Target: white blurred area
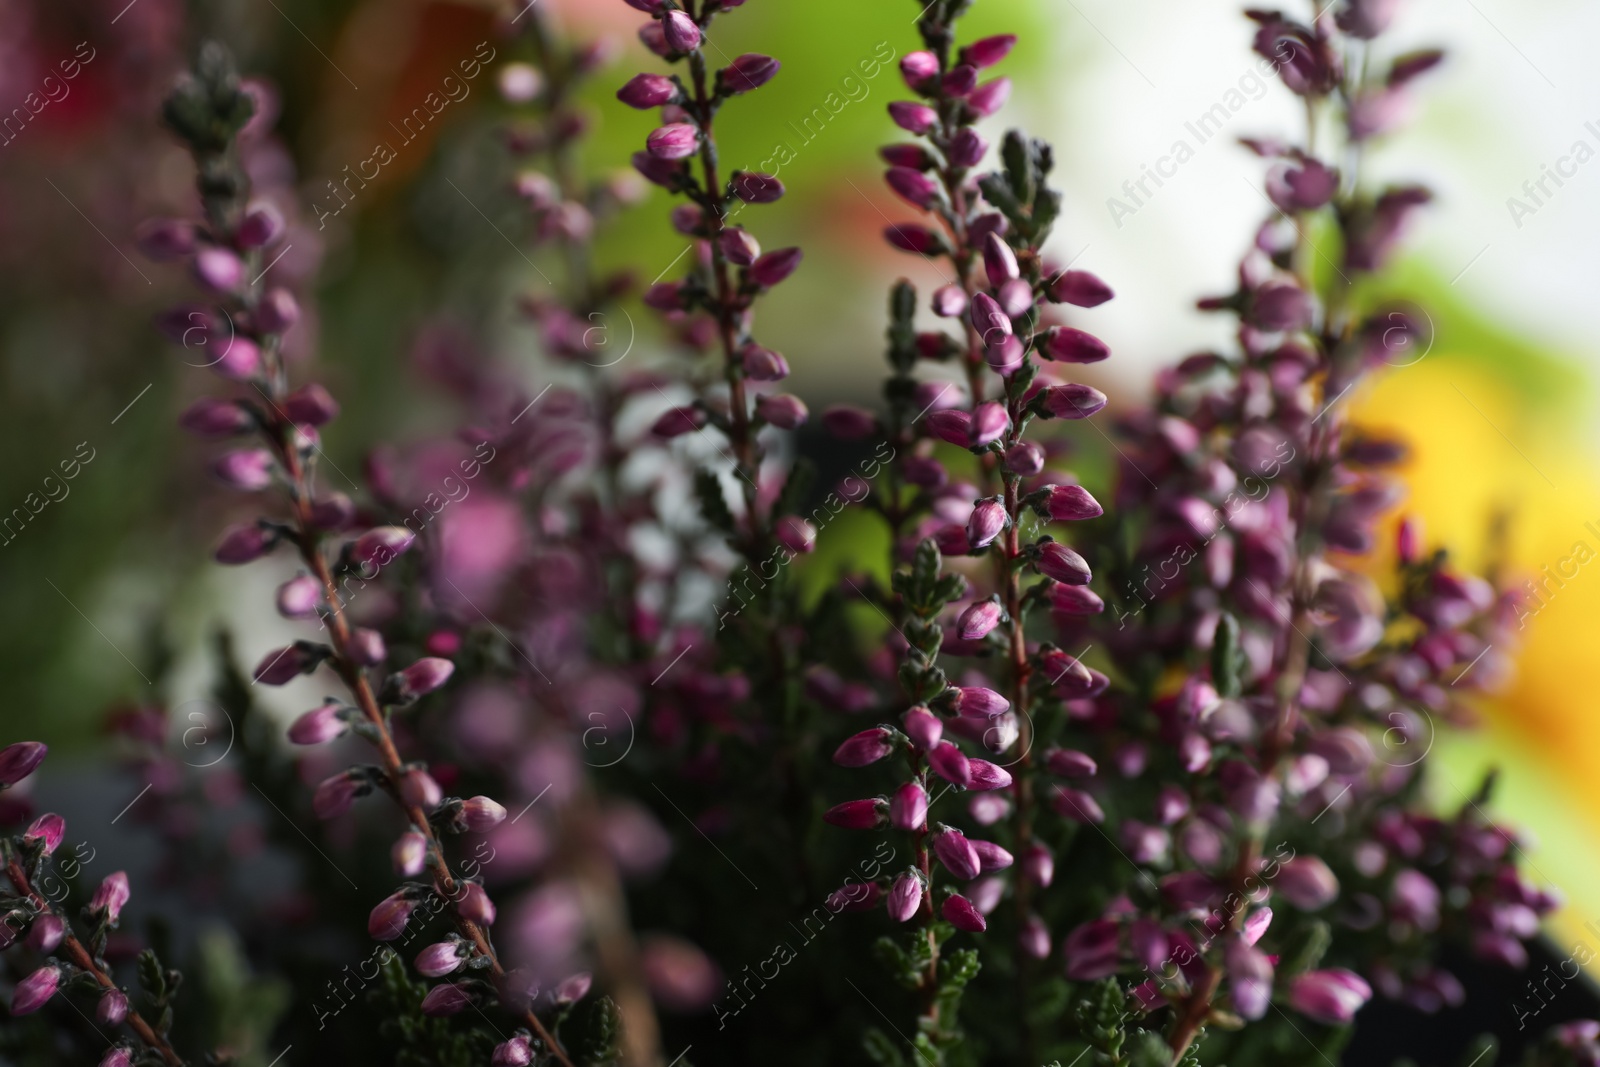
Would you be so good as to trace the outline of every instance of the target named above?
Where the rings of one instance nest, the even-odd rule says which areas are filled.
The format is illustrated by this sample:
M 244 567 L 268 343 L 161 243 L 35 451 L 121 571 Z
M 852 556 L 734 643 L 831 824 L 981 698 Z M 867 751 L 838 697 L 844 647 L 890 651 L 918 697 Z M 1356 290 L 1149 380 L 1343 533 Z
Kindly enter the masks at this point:
M 1190 351 L 1227 342 L 1227 320 L 1192 311 L 1194 297 L 1231 291 L 1235 265 L 1268 207 L 1259 191 L 1265 166 L 1234 140 L 1240 135 L 1301 135 L 1304 121 L 1299 102 L 1278 83 L 1260 100 L 1251 99 L 1160 188 L 1118 227 L 1106 205 L 1109 197 L 1127 198 L 1121 186 L 1168 153 L 1178 138 L 1199 144 L 1186 127 L 1256 69 L 1251 27 L 1234 0 L 1049 0 L 1058 13 L 1050 65 L 1019 88 L 1010 114 L 1055 143 L 1066 204 L 1052 252 L 1108 279 L 1119 298 L 1093 313 L 1092 328 L 1111 343 L 1115 358 L 1103 366 L 1125 388 L 1143 390 L 1152 369 Z M 1447 49 L 1447 63 L 1415 82 L 1417 105 L 1412 124 L 1379 144 L 1364 170 L 1371 180 L 1421 180 L 1437 194 L 1407 241 L 1433 268 L 1500 324 L 1592 367 L 1600 365 L 1600 317 L 1593 313 L 1600 255 L 1600 73 L 1592 52 L 1600 33 L 1600 5 L 1591 0 L 1403 0 L 1394 27 L 1376 43 L 1374 60 L 1429 46 Z M 1580 139 L 1597 153 L 1535 210 L 1515 225 L 1506 198 L 1528 199 L 1521 186 L 1570 153 Z M 1310 5 L 1290 2 L 1282 10 L 1303 20 Z

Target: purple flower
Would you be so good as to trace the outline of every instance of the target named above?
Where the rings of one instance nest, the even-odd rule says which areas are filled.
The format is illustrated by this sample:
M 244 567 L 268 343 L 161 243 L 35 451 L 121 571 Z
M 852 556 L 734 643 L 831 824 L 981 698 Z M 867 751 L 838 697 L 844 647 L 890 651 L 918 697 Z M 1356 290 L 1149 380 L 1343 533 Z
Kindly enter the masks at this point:
M 974 933 L 980 933 L 986 930 L 986 920 L 968 899 L 959 894 L 950 894 L 941 906 L 941 916 L 959 930 Z
M 461 817 L 468 831 L 476 833 L 484 833 L 494 828 L 504 821 L 508 811 L 500 804 L 485 796 L 480 795 L 468 799 L 461 804 Z
M 400 890 L 386 898 L 373 908 L 369 916 L 368 927 L 369 935 L 378 941 L 391 941 L 397 939 L 405 929 L 411 914 L 418 906 L 407 890 Z
M 319 784 L 313 795 L 313 810 L 317 817 L 326 820 L 342 815 L 351 808 L 355 800 L 371 791 L 371 782 L 364 776 L 347 771 L 329 777 Z
M 943 827 L 933 835 L 933 850 L 940 861 L 957 879 L 968 880 L 975 878 L 981 871 L 981 859 L 973 844 L 959 830 Z
M 453 661 L 439 657 L 424 657 L 391 677 L 390 684 L 398 702 L 411 700 L 440 688 L 450 678 L 454 671 Z
M 1072 981 L 1092 981 L 1112 975 L 1118 970 L 1120 934 L 1117 924 L 1111 920 L 1101 919 L 1081 924 L 1069 933 L 1063 945 L 1063 952 L 1066 962 L 1066 976 Z
M 718 239 L 718 246 L 725 258 L 735 266 L 748 267 L 754 264 L 760 256 L 761 250 L 758 240 L 742 227 L 731 227 L 724 230 Z
M 1053 417 L 1067 419 L 1081 419 L 1090 417 L 1105 407 L 1108 401 L 1105 394 L 1087 385 L 1075 384 L 1067 384 L 1059 386 L 1046 388 L 1040 394 L 1039 402 L 1047 413 Z
M 978 502 L 967 522 L 966 531 L 969 544 L 974 549 L 980 549 L 992 543 L 1010 522 L 1004 504 L 999 498 L 988 498 Z
M 396 872 L 404 877 L 415 877 L 425 869 L 427 853 L 427 839 L 419 832 L 411 830 L 402 834 L 396 841 L 391 850 L 391 859 Z
M 1048 596 L 1051 610 L 1058 615 L 1067 616 L 1077 616 L 1098 614 L 1104 611 L 1105 605 L 1101 598 L 1086 586 L 1057 584 L 1050 588 Z
M 1319 910 L 1337 899 L 1339 888 L 1338 880 L 1325 862 L 1316 856 L 1298 856 L 1281 865 L 1274 887 L 1292 904 L 1302 910 L 1310 911 Z
M 117 1045 L 108 1050 L 99 1063 L 98 1067 L 132 1067 L 132 1052 L 127 1046 Z
M 719 72 L 719 80 L 731 93 L 740 94 L 751 91 L 764 85 L 774 77 L 780 68 L 780 63 L 772 57 L 756 53 L 747 53 L 736 58 L 730 65 Z
M 672 123 L 658 128 L 650 133 L 647 139 L 647 151 L 656 159 L 667 161 L 676 161 L 690 157 L 698 150 L 700 134 L 696 126 L 686 123 Z
M 979 640 L 988 635 L 999 623 L 1002 612 L 1000 605 L 994 600 L 987 600 L 972 604 L 963 611 L 957 622 L 957 631 L 961 639 L 971 641 Z
M 774 525 L 774 537 L 782 547 L 795 554 L 804 554 L 814 551 L 818 534 L 816 527 L 808 520 L 792 515 L 781 517 Z
M 96 1018 L 100 1023 L 110 1026 L 118 1026 L 127 1018 L 129 1003 L 127 996 L 119 990 L 112 989 L 102 993 L 97 1003 Z
M 980 840 L 974 840 L 969 843 L 977 855 L 982 872 L 989 872 L 1009 868 L 1015 862 L 1012 854 L 996 843 Z
M 951 284 L 939 287 L 932 295 L 930 305 L 931 309 L 936 316 L 948 318 L 958 318 L 966 312 L 969 301 L 965 290 L 957 285 Z
M 1431 930 L 1437 928 L 1442 894 L 1436 883 L 1425 875 L 1415 869 L 1407 868 L 1396 872 L 1390 891 L 1390 913 L 1398 921 L 1410 924 L 1424 930 Z
M 616 94 L 618 100 L 631 107 L 643 110 L 651 109 L 679 101 L 681 95 L 677 86 L 670 78 L 658 74 L 640 73 L 624 85 Z
M 926 432 L 939 439 L 963 447 L 968 447 L 972 436 L 972 418 L 970 413 L 956 409 L 944 409 L 930 412 L 923 420 L 923 426 Z
M 748 278 L 763 288 L 770 288 L 779 284 L 793 273 L 803 257 L 802 249 L 790 247 L 763 254 L 748 270 Z
M 1009 701 L 997 692 L 983 687 L 955 687 L 957 709 L 963 716 L 992 719 L 1005 713 L 1010 707 Z
M 35 951 L 46 955 L 54 951 L 60 944 L 64 937 L 66 929 L 65 922 L 53 912 L 37 917 L 28 933 L 27 945 Z
M 889 115 L 895 124 L 915 135 L 924 135 L 938 122 L 938 114 L 933 108 L 913 102 L 898 101 L 888 104 Z
M 1095 307 L 1112 299 L 1114 294 L 1110 287 L 1096 276 L 1088 272 L 1068 270 L 1053 278 L 1046 287 L 1047 298 L 1053 302 L 1064 303 L 1086 308 Z
M 416 534 L 403 526 L 385 526 L 371 529 L 355 539 L 349 550 L 351 560 L 358 565 L 372 564 L 380 568 L 386 566 L 396 558 L 409 550 L 416 542 Z
M 1009 415 L 1004 404 L 998 401 L 987 401 L 978 405 L 972 413 L 969 429 L 970 437 L 968 444 L 974 449 L 982 448 L 999 439 L 1011 425 Z
M 1086 560 L 1077 552 L 1060 542 L 1044 541 L 1036 546 L 1035 565 L 1042 574 L 1060 583 L 1071 585 L 1087 585 L 1091 578 L 1091 572 Z
M 684 53 L 692 52 L 699 47 L 703 39 L 702 31 L 692 18 L 682 10 L 671 10 L 663 16 L 661 25 L 665 39 L 674 51 Z
M 1098 824 L 1105 821 L 1105 813 L 1091 795 L 1080 790 L 1058 786 L 1054 792 L 1054 805 L 1058 813 L 1064 817 L 1075 822 L 1091 824 Z
M 887 806 L 886 802 L 876 798 L 858 800 L 845 802 L 835 806 L 824 813 L 823 818 L 829 824 L 847 829 L 876 829 L 884 824 Z
M 457 970 L 466 963 L 459 951 L 460 942 L 447 941 L 431 945 L 421 951 L 416 958 L 415 967 L 420 974 L 432 978 L 441 977 Z
M 1270 1004 L 1274 974 L 1273 964 L 1265 954 L 1238 939 L 1230 939 L 1225 950 L 1225 959 L 1233 1005 L 1238 1014 L 1248 1020 L 1257 1020 L 1264 1017 Z
M 916 169 L 898 166 L 889 168 L 885 175 L 886 182 L 893 191 L 913 206 L 925 210 L 930 208 L 944 195 L 941 186 L 933 179 Z
M 1003 77 L 978 85 L 967 98 L 968 106 L 980 117 L 989 117 L 998 112 L 1009 99 L 1012 87 L 1011 79 Z
M 978 68 L 986 68 L 1001 62 L 1010 52 L 1018 39 L 1015 35 L 1007 34 L 982 38 L 961 49 L 959 54 L 961 63 Z
M 919 705 L 907 710 L 902 719 L 902 725 L 907 735 L 916 745 L 924 750 L 930 750 L 938 744 L 942 736 L 943 724 L 941 720 L 925 707 Z
M 1103 513 L 1103 509 L 1087 491 L 1078 485 L 1053 485 L 1048 488 L 1046 502 L 1047 512 L 1053 521 L 1075 521 L 1100 517 Z
M 37 843 L 44 855 L 50 855 L 58 848 L 64 836 L 65 828 L 65 821 L 59 814 L 48 813 L 37 817 L 22 835 L 24 843 Z
M 284 583 L 277 591 L 276 602 L 279 613 L 287 618 L 296 619 L 315 618 L 323 602 L 323 590 L 320 582 L 311 576 L 302 574 Z
M 783 183 L 774 176 L 762 173 L 745 171 L 735 171 L 730 179 L 730 186 L 735 196 L 746 203 L 757 204 L 766 204 L 775 202 L 785 195 L 786 189 Z
M 484 926 L 491 926 L 496 922 L 497 909 L 483 887 L 475 882 L 464 882 L 459 887 L 459 895 L 455 901 L 456 910 L 463 919 Z
M 593 980 L 591 972 L 579 972 L 565 978 L 559 983 L 554 991 L 554 999 L 557 1004 L 571 1004 L 583 999 L 591 989 Z
M 1008 243 L 995 232 L 991 231 L 984 238 L 982 249 L 983 259 L 987 278 L 991 287 L 998 288 L 1008 282 L 1019 279 L 1020 273 L 1016 255 Z
M 1099 771 L 1096 763 L 1089 755 L 1079 751 L 1066 749 L 1053 749 L 1046 753 L 1046 767 L 1051 773 L 1064 777 L 1091 777 Z
M 877 762 L 892 753 L 894 747 L 890 731 L 882 727 L 876 727 L 857 733 L 842 743 L 834 753 L 833 760 L 836 764 L 846 767 L 861 767 Z
M 655 436 L 668 439 L 695 432 L 705 426 L 707 419 L 706 413 L 697 406 L 685 406 L 671 409 L 660 416 L 652 426 L 652 432 Z
M 1342 1025 L 1350 1023 L 1357 1012 L 1372 996 L 1371 986 L 1354 972 L 1341 968 L 1310 971 L 1294 979 L 1289 986 L 1289 1002 L 1295 1009 L 1317 1021 L 1330 1025 Z
M 1013 780 L 1011 774 L 1004 768 L 983 759 L 973 758 L 968 761 L 970 779 L 967 787 L 975 792 L 989 791 L 1009 788 Z
M 923 893 L 923 884 L 919 873 L 908 870 L 896 878 L 887 894 L 887 909 L 890 917 L 893 921 L 902 923 L 910 920 L 916 913 L 921 904 Z
M 125 872 L 117 871 L 106 877 L 97 889 L 88 906 L 90 912 L 104 912 L 107 920 L 113 926 L 117 924 L 122 910 L 129 900 L 131 895 L 128 878 Z
M 529 1035 L 519 1034 L 495 1047 L 491 1060 L 492 1067 L 525 1067 L 532 1063 L 533 1054 Z
M 861 440 L 872 436 L 878 432 L 878 423 L 876 417 L 866 409 L 851 405 L 836 405 L 825 410 L 822 416 L 822 424 L 832 435 L 842 440 Z
M 60 980 L 60 970 L 53 964 L 47 964 L 33 972 L 16 985 L 11 1008 L 12 1014 L 18 1016 L 32 1013 L 40 1009 L 56 993 Z
M 908 223 L 892 224 L 884 230 L 884 236 L 892 246 L 906 252 L 932 257 L 942 254 L 950 248 L 942 235 L 928 228 Z
M 1014 330 L 1011 320 L 997 301 L 989 294 L 980 292 L 972 296 L 969 312 L 970 323 L 986 346 L 992 348 L 1002 344 L 1004 340 L 1013 336 Z
M 472 1004 L 472 996 L 461 986 L 449 983 L 433 987 L 421 1002 L 421 1009 L 423 1014 L 430 1017 L 440 1017 L 454 1015 L 464 1010 Z
M 300 641 L 290 646 L 267 653 L 256 667 L 253 676 L 256 681 L 268 685 L 284 685 L 301 675 L 312 673 L 331 653 L 327 648 L 310 642 Z
M 896 829 L 907 831 L 921 830 L 925 825 L 928 802 L 927 793 L 919 783 L 914 781 L 905 783 L 898 788 L 890 802 L 890 823 Z
M 1071 327 L 1052 327 L 1044 333 L 1039 349 L 1041 355 L 1046 359 L 1061 362 L 1083 364 L 1102 361 L 1110 355 L 1110 349 L 1104 342 L 1082 330 Z
M 208 397 L 203 397 L 194 403 L 181 414 L 178 420 L 180 427 L 198 436 L 219 438 L 238 435 L 249 432 L 255 428 L 255 419 L 249 410 L 237 402 Z

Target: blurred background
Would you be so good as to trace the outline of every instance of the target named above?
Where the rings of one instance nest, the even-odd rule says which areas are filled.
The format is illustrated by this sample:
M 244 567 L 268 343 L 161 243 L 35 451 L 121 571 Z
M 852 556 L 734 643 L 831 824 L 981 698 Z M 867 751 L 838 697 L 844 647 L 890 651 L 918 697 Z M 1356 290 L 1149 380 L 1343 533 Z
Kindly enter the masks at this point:
M 517 52 L 499 33 L 515 7 L 395 0 L 186 4 L 170 0 L 0 0 L 0 197 L 0 513 L 15 518 L 0 534 L 0 669 L 6 681 L 3 742 L 32 737 L 85 756 L 97 748 L 108 707 L 199 699 L 210 684 L 209 636 L 226 626 L 248 658 L 289 631 L 262 608 L 281 576 L 264 567 L 219 573 L 208 553 L 230 499 L 209 485 L 202 455 L 178 437 L 174 415 L 208 379 L 150 323 L 190 289 L 179 271 L 141 258 L 133 237 L 142 219 L 192 209 L 191 164 L 156 121 L 160 100 L 201 39 L 216 36 L 280 92 L 282 152 L 258 165 L 257 182 L 302 199 L 280 270 L 287 279 L 314 277 L 315 310 L 292 340 L 345 405 L 326 442 L 334 479 L 357 485 L 367 449 L 449 426 L 450 414 L 416 369 L 460 335 L 484 338 L 536 383 L 550 375 L 515 300 L 545 284 L 521 245 L 529 227 L 509 184 L 496 71 Z M 1402 431 L 1413 441 L 1408 510 L 1474 569 L 1501 564 L 1505 581 L 1544 583 L 1516 650 L 1517 673 L 1472 735 L 1431 739 L 1443 759 L 1435 786 L 1442 807 L 1462 804 L 1488 766 L 1501 767 L 1496 809 L 1536 838 L 1529 866 L 1569 898 L 1551 934 L 1559 959 L 1580 945 L 1600 954 L 1600 569 L 1573 562 L 1577 543 L 1600 551 L 1599 320 L 1592 295 L 1600 273 L 1600 74 L 1592 60 L 1600 6 L 1584 0 L 1408 0 L 1385 48 L 1446 47 L 1449 62 L 1421 88 L 1414 125 L 1372 156 L 1374 178 L 1421 179 L 1437 192 L 1392 283 L 1429 312 L 1428 343 L 1353 399 L 1360 420 Z M 1295 129 L 1296 101 L 1256 78 L 1248 24 L 1229 0 L 978 0 L 968 31 L 1019 33 L 1007 121 L 1054 142 L 1066 204 L 1053 254 L 1107 278 L 1119 295 L 1095 320 L 1115 357 L 1093 371 L 1114 405 L 1138 403 L 1155 368 L 1226 340 L 1224 323 L 1193 311 L 1195 298 L 1231 289 L 1234 267 L 1264 211 L 1260 165 L 1234 138 Z M 884 110 L 900 83 L 892 60 L 916 46 L 912 0 L 753 0 L 717 27 L 717 52 L 777 52 L 785 68 L 756 106 L 730 107 L 718 122 L 728 164 L 778 172 L 790 195 L 751 221 L 767 248 L 804 244 L 806 266 L 763 305 L 761 336 L 795 368 L 791 386 L 813 406 L 877 396 L 888 283 L 924 268 L 884 246 L 879 231 L 907 215 L 884 187 L 874 149 L 894 136 Z M 608 73 L 596 81 L 587 166 L 622 171 L 653 122 L 609 95 L 636 70 L 658 68 L 632 36 L 640 16 L 620 0 L 537 0 L 546 15 L 572 33 L 615 42 Z M 496 58 L 353 199 L 333 191 L 413 107 L 483 41 Z M 666 225 L 667 198 L 656 190 L 606 234 L 602 258 L 648 282 L 672 268 L 685 243 Z M 605 328 L 636 359 L 660 343 L 638 306 Z M 1182 140 L 1194 153 L 1159 185 L 1128 191 Z M 1231 117 L 1203 143 L 1189 126 L 1220 102 Z M 280 712 L 302 710 L 294 688 L 264 698 Z M 1504 551 L 1491 548 L 1496 517 L 1506 520 Z

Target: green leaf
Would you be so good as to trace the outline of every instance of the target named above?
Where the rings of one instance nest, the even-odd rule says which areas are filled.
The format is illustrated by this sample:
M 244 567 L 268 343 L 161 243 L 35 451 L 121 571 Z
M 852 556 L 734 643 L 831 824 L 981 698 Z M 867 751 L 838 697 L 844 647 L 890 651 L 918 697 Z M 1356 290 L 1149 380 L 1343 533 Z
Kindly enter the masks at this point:
M 735 531 L 735 520 L 727 504 L 720 478 L 712 471 L 705 469 L 696 470 L 694 478 L 695 492 L 701 506 L 702 514 L 708 523 L 714 527 L 728 533 Z
M 862 1045 L 869 1059 L 880 1067 L 906 1067 L 906 1062 L 895 1041 L 879 1028 L 871 1027 L 863 1034 Z
M 1211 663 L 1212 682 L 1221 697 L 1230 699 L 1237 698 L 1242 691 L 1241 672 L 1244 666 L 1244 656 L 1240 646 L 1240 630 L 1238 620 L 1230 612 L 1223 612 L 1218 622 L 1212 648 Z
M 1306 929 L 1297 945 L 1293 946 L 1285 955 L 1288 964 L 1280 969 L 1280 973 L 1286 977 L 1291 977 L 1305 973 L 1318 965 L 1331 944 L 1331 932 L 1327 923 L 1321 920 L 1313 920 Z
M 604 996 L 586 1002 L 576 1010 L 573 1025 L 579 1036 L 572 1042 L 576 1063 L 583 1067 L 611 1067 L 619 1061 L 621 1056 L 622 1018 L 619 1006 L 609 997 Z

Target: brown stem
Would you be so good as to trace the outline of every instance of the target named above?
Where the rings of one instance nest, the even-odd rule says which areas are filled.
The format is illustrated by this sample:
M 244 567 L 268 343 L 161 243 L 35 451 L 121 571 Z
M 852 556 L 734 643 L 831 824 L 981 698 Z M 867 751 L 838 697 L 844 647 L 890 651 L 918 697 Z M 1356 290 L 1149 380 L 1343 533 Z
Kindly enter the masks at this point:
M 74 935 L 70 924 L 64 921 L 64 932 L 61 945 L 76 966 L 93 976 L 103 989 L 114 990 L 119 988 L 111 976 L 101 969 L 91 954 Z M 170 1067 L 183 1067 L 183 1061 L 164 1038 L 130 1005 L 125 1021 L 146 1045 L 156 1050 Z M 21 865 L 15 857 L 10 857 L 7 867 L 7 874 L 18 891 L 28 898 L 41 914 L 47 913 L 54 914 L 54 909 L 32 886 Z

